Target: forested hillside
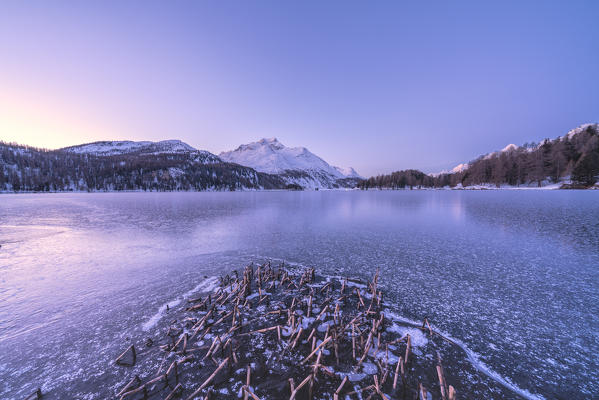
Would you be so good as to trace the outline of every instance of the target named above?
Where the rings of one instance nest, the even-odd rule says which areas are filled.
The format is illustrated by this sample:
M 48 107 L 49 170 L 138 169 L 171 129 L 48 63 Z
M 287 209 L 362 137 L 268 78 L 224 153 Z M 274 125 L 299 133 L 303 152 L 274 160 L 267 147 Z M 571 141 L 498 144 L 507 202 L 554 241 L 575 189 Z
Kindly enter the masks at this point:
M 532 143 L 521 146 L 508 146 L 502 151 L 491 153 L 473 160 L 466 166 L 455 172 L 428 175 L 418 170 L 404 170 L 369 178 L 359 183 L 360 189 L 379 188 L 388 188 L 393 189 L 423 187 L 462 187 L 490 184 L 498 187 L 502 185 L 521 186 L 542 186 L 547 184 L 564 182 L 564 187 L 583 188 L 593 186 L 599 179 L 599 124 L 587 124 L 553 140 L 546 139 L 539 143 Z
M 224 162 L 217 157 L 207 152 L 195 151 L 184 153 L 136 154 L 135 153 L 104 156 L 88 154 L 79 154 L 63 150 L 50 151 L 31 147 L 0 142 L 0 191 L 100 191 L 123 190 L 150 190 L 159 191 L 190 190 L 194 191 L 205 190 L 270 189 L 285 188 L 286 184 L 278 176 L 256 172 L 251 168 Z
M 302 171 L 287 171 L 281 174 L 271 174 L 225 161 L 211 153 L 194 149 L 179 141 L 157 142 L 99 142 L 57 150 L 47 150 L 0 142 L 0 191 L 110 191 L 117 190 L 188 191 L 262 189 L 296 189 L 310 186 L 311 175 Z M 362 180 L 358 178 L 335 179 L 329 183 L 332 188 L 345 187 L 402 189 L 407 188 L 458 188 L 482 185 L 499 187 L 503 185 L 540 187 L 550 184 L 560 184 L 564 187 L 585 188 L 595 185 L 599 179 L 599 124 L 587 124 L 571 131 L 565 136 L 521 146 L 510 145 L 502 150 L 482 156 L 449 172 L 433 175 L 412 169 L 399 171 Z

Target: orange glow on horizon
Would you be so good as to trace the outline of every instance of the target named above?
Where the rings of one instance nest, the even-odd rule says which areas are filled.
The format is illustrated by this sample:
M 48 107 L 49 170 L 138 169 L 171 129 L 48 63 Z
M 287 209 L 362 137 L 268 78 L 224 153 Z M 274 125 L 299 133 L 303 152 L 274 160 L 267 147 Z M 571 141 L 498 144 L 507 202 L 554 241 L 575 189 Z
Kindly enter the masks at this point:
M 0 93 L 0 141 L 11 142 L 43 148 L 52 149 L 93 141 L 118 139 L 118 135 L 114 135 L 101 124 L 97 124 L 95 120 L 86 115 L 80 108 L 56 98 L 49 99 L 39 95 L 24 95 L 11 90 Z

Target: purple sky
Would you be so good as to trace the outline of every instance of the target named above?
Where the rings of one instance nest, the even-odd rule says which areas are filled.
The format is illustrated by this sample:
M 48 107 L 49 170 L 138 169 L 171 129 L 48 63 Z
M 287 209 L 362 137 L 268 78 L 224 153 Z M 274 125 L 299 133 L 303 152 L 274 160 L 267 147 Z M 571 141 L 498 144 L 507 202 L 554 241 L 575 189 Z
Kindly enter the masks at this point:
M 263 137 L 276 137 L 289 147 L 303 145 L 332 164 L 355 167 L 363 176 L 416 167 L 430 173 L 506 146 L 561 135 L 580 124 L 599 121 L 599 1 L 467 1 L 362 2 L 344 1 L 285 2 L 277 1 L 172 1 L 166 2 L 134 1 L 3 1 L 0 5 L 0 139 L 51 148 L 108 139 L 155 140 L 178 138 L 198 148 L 217 153 Z

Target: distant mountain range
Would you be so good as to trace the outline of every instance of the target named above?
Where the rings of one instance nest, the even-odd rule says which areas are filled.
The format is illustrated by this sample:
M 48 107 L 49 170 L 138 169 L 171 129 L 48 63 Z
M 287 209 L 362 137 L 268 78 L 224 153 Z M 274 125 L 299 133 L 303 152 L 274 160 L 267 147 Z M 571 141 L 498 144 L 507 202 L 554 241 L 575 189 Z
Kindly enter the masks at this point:
M 352 168 L 341 168 L 333 166 L 303 147 L 286 147 L 275 138 L 263 139 L 217 155 L 193 147 L 179 140 L 151 141 L 104 141 L 72 146 L 56 150 L 47 150 L 9 143 L 0 142 L 0 191 L 109 191 L 132 190 L 174 191 L 291 189 L 382 188 L 392 189 L 422 187 L 438 188 L 539 187 L 564 187 L 581 188 L 594 187 L 599 177 L 599 124 L 585 124 L 556 139 L 518 146 L 511 144 L 499 151 L 489 153 L 438 174 L 426 174 L 417 170 L 406 170 L 364 179 Z
M 272 155 L 259 162 L 255 156 L 256 168 L 251 167 L 254 163 L 244 161 L 242 156 L 237 163 L 224 152 L 222 158 L 207 151 L 198 150 L 179 140 L 168 140 L 156 142 L 144 141 L 104 141 L 72 146 L 56 150 L 46 150 L 25 146 L 0 142 L 0 191 L 87 191 L 144 190 L 169 191 L 292 189 L 327 189 L 356 187 L 359 177 L 351 167 L 346 174 L 303 148 L 287 148 L 275 139 L 263 139 L 255 144 L 264 143 L 263 152 L 272 147 Z M 252 160 L 249 144 L 245 151 L 229 152 L 243 155 Z

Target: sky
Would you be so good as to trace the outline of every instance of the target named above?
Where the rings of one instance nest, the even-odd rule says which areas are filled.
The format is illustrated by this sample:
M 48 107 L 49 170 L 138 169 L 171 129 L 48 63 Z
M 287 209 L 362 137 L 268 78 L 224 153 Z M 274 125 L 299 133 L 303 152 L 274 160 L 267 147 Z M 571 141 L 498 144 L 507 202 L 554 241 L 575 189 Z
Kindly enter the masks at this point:
M 0 139 L 51 149 L 99 140 L 151 140 L 180 139 L 197 148 L 218 153 L 264 137 L 276 137 L 287 146 L 305 146 L 333 165 L 352 166 L 365 177 L 412 167 L 433 173 L 513 143 L 518 144 L 560 136 L 579 124 L 599 121 L 599 1 L 375 1 L 127 1 L 5 1 L 0 2 Z

